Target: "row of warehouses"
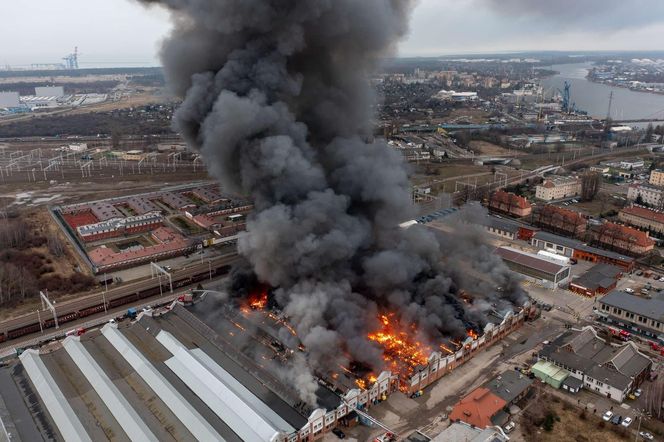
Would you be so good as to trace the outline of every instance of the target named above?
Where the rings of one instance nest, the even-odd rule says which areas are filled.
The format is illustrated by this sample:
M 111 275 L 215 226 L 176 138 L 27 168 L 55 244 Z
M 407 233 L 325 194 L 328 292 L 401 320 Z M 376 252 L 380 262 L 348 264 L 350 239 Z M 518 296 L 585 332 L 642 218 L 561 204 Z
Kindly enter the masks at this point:
M 334 427 L 353 425 L 359 421 L 359 413 L 397 390 L 413 392 L 425 387 L 471 358 L 478 352 L 504 337 L 523 323 L 529 309 L 507 314 L 501 321 L 486 326 L 483 335 L 476 339 L 469 338 L 458 350 L 449 353 L 433 352 L 426 366 L 421 366 L 408 380 L 385 370 L 367 390 L 356 387 L 352 379 L 318 380 L 317 406 L 313 407 L 303 402 L 293 387 L 274 374 L 284 367 L 276 362 L 292 357 L 293 351 L 277 343 L 284 319 L 272 312 L 247 312 L 226 306 L 212 293 L 196 304 L 186 308 L 178 304 L 140 314 L 136 321 L 110 324 L 23 352 L 17 360 L 0 370 L 0 420 L 16 440 L 68 440 L 77 441 L 120 440 L 289 441 L 317 440 Z M 250 315 L 262 315 L 258 321 Z

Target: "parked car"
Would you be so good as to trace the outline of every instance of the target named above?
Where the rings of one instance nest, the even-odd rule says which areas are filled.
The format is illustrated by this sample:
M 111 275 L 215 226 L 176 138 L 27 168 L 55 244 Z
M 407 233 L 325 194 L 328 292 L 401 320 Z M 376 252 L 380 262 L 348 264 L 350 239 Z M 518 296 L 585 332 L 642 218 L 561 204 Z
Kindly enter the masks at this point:
M 654 436 L 648 432 L 642 431 L 640 433 L 639 431 L 639 436 L 647 440 L 654 440 Z
M 664 282 L 664 276 L 662 277 L 660 277 L 659 280 L 660 282 Z
M 643 271 L 641 270 L 636 270 L 635 273 L 638 277 L 639 276 L 643 275 Z
M 344 439 L 346 437 L 345 433 L 341 430 L 337 428 L 334 428 L 331 432 L 335 435 L 340 439 Z
M 634 290 L 632 288 L 628 287 L 623 290 L 627 293 L 634 293 Z
M 622 416 L 618 415 L 616 415 L 611 419 L 611 423 L 615 425 L 620 425 L 622 421 Z
M 505 433 L 509 433 L 513 431 L 515 428 L 516 424 L 512 421 L 509 422 L 509 423 L 505 425 L 504 429 Z
M 602 419 L 605 421 L 610 421 L 613 416 L 613 412 L 609 410 L 608 410 L 602 415 Z
M 625 417 L 622 422 L 621 425 L 625 427 L 629 427 L 633 421 L 634 420 L 630 417 Z
M 642 393 L 642 389 L 639 388 L 634 391 L 634 395 L 637 397 L 640 397 Z

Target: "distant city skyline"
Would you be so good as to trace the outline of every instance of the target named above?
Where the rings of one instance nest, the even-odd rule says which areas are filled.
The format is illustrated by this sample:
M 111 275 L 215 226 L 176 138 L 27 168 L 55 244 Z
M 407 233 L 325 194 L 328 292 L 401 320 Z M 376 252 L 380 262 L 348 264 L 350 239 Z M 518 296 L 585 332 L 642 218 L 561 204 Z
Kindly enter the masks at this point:
M 403 57 L 482 53 L 503 53 L 540 50 L 647 50 L 664 50 L 664 3 L 659 0 L 561 0 L 554 2 L 543 0 L 420 0 L 413 13 L 410 34 L 399 46 L 397 55 Z M 23 0 L 19 2 L 7 2 L 3 6 L 3 24 L 0 28 L 0 37 L 5 43 L 0 54 L 0 66 L 28 66 L 33 63 L 58 63 L 77 46 L 81 52 L 80 67 L 99 66 L 158 66 L 159 42 L 170 30 L 169 13 L 157 7 L 146 8 L 134 0 Z

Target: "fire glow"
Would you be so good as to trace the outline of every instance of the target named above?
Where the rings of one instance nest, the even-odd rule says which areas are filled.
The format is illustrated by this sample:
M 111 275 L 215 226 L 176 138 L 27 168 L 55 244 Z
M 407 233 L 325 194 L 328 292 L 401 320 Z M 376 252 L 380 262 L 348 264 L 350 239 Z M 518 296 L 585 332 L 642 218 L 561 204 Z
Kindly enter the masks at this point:
M 404 375 L 410 376 L 418 365 L 424 365 L 428 363 L 428 355 L 432 352 L 428 346 L 417 340 L 414 336 L 416 331 L 414 328 L 409 332 L 404 330 L 396 321 L 393 314 L 379 316 L 382 325 L 380 330 L 368 334 L 368 339 L 379 344 L 383 350 L 383 358 L 392 371 Z
M 248 304 L 251 309 L 256 310 L 263 310 L 267 307 L 268 301 L 268 291 L 267 287 L 263 286 L 259 286 L 249 294 L 248 300 Z

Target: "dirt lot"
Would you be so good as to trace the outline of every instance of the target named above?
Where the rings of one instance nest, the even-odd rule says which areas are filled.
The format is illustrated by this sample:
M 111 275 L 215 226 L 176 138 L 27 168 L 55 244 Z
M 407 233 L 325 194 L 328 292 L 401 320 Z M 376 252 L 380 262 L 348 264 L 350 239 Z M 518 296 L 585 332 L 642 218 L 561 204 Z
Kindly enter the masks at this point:
M 466 121 L 472 124 L 481 124 L 486 122 L 489 116 L 485 111 L 481 109 L 467 108 L 462 108 L 460 109 L 453 109 L 450 113 L 450 115 L 445 119 L 449 122 L 462 121 Z
M 481 155 L 502 156 L 514 156 L 523 155 L 524 153 L 520 151 L 514 149 L 510 150 L 497 145 L 486 141 L 482 141 L 474 140 L 469 143 L 471 150 L 476 152 L 480 151 Z
M 590 413 L 579 412 L 576 408 L 562 403 L 560 399 L 545 395 L 540 397 L 528 407 L 526 415 L 521 417 L 520 433 L 522 438 L 527 442 L 592 442 L 596 441 L 609 442 L 617 442 L 630 440 L 629 433 L 624 427 L 605 423 L 601 418 Z M 548 431 L 544 430 L 548 414 L 553 427 Z M 538 425 L 531 424 L 528 420 L 536 422 L 541 419 L 544 423 Z M 514 440 L 521 440 L 518 436 Z

